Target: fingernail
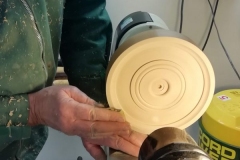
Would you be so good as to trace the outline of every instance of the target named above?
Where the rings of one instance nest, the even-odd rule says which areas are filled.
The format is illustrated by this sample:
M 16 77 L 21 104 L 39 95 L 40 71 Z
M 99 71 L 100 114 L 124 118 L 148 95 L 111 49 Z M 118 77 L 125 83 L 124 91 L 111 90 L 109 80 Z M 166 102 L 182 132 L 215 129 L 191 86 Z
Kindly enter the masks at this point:
M 128 130 L 132 128 L 131 127 L 129 123 L 128 122 L 124 122 L 126 123 L 126 127 L 125 125 L 124 130 Z
M 126 120 L 126 118 L 123 111 L 121 109 L 111 108 L 107 108 L 108 110 L 117 112 L 121 114 L 121 118 L 118 120 L 121 122 L 125 122 Z
M 105 106 L 103 104 L 99 103 L 96 102 L 94 105 L 95 107 L 104 108 Z
M 118 134 L 123 135 L 129 135 L 130 134 L 130 130 L 128 129 L 129 130 L 124 130 L 120 131 L 120 133 Z
M 112 108 L 108 108 L 108 110 L 114 111 L 117 112 L 121 112 L 121 109 Z
M 126 122 L 126 118 L 124 112 L 122 110 L 118 112 L 121 114 L 123 122 Z
M 124 122 L 129 126 L 127 127 L 131 128 L 131 124 L 128 122 Z

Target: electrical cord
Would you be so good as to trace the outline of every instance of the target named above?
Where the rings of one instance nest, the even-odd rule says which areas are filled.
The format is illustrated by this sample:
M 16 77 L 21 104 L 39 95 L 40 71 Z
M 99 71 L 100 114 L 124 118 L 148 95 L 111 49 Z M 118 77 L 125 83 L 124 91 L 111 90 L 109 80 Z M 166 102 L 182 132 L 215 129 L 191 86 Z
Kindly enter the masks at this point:
M 180 25 L 179 32 L 182 33 L 183 17 L 183 10 L 184 4 L 184 0 L 181 0 L 181 12 L 180 21 Z
M 215 17 L 212 5 L 211 4 L 210 0 L 208 0 L 209 6 L 210 6 L 213 17 L 213 22 L 216 29 L 218 38 L 221 45 L 225 53 L 225 54 L 227 57 L 231 65 L 239 80 L 240 80 L 240 76 L 235 67 L 225 47 L 226 46 L 224 46 L 220 36 L 219 31 L 215 22 Z
M 203 52 L 208 42 L 212 29 L 214 21 L 214 17 L 215 17 L 218 6 L 219 0 L 217 0 L 215 6 L 212 19 L 211 22 L 211 24 L 208 32 L 207 37 L 204 44 L 202 48 L 202 50 Z

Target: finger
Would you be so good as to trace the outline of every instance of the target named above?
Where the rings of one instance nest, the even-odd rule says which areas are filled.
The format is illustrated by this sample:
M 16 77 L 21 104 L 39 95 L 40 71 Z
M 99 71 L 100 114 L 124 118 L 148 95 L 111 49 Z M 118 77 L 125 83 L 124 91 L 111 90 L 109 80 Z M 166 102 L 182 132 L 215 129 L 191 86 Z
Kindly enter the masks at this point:
M 100 139 L 86 139 L 93 144 L 97 144 L 110 147 L 114 149 L 122 151 L 130 155 L 137 157 L 139 153 L 140 147 L 141 146 L 137 146 L 128 141 L 121 137 L 116 135 L 113 135 L 113 136 L 98 138 Z
M 106 160 L 107 156 L 106 157 L 105 153 L 102 148 L 98 145 L 90 143 L 85 140 L 82 140 L 83 144 L 83 145 L 85 148 L 94 159 L 99 160 Z
M 129 135 L 130 131 L 130 126 L 128 123 L 122 122 L 109 122 L 91 121 L 76 121 L 71 124 L 72 132 L 72 134 L 82 136 L 80 137 L 86 138 L 90 138 L 94 139 L 97 138 L 110 136 L 115 134 L 118 135 Z
M 131 130 L 129 135 L 121 135 L 121 137 L 122 137 L 126 140 L 131 142 L 132 143 L 137 146 L 141 146 L 143 142 L 147 137 L 147 136 L 148 135 L 144 134 Z
M 140 146 L 137 146 L 130 142 L 119 136 L 117 136 L 116 143 L 115 145 L 117 146 L 112 146 L 117 148 L 114 148 L 122 151 L 133 156 L 138 157 L 140 148 Z
M 73 107 L 74 111 L 75 117 L 82 117 L 80 118 L 84 120 L 95 121 L 104 121 L 125 122 L 125 119 L 123 115 L 119 112 L 108 110 L 109 109 L 95 107 L 91 105 L 81 103 L 75 102 L 77 101 L 72 101 L 72 104 L 71 104 L 74 108 Z
M 83 103 L 88 104 L 93 106 L 97 105 L 97 102 L 96 102 L 85 94 L 85 93 L 80 90 L 76 87 L 71 87 L 71 89 L 68 88 L 67 92 L 69 96 L 75 100 L 80 103 Z
M 90 120 L 94 120 L 109 121 L 114 121 L 125 122 L 125 118 L 124 118 L 123 114 L 122 114 L 119 112 L 114 111 L 103 108 L 98 108 L 94 107 L 92 108 L 91 108 L 89 112 L 89 116 Z
M 94 100 L 89 97 L 83 92 L 76 87 L 72 86 L 64 86 L 63 89 L 67 95 L 76 101 L 80 103 L 83 103 L 88 104 L 94 106 L 96 104 L 97 104 Z

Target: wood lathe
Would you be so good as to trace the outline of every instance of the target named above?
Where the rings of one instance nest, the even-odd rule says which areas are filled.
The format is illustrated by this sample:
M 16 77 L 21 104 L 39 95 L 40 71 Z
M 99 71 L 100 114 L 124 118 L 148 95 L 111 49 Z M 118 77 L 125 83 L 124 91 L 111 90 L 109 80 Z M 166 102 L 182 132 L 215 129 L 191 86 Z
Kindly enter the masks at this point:
M 143 133 L 148 135 L 141 147 L 138 158 L 127 155 L 121 152 L 106 148 L 106 152 L 109 160 L 183 160 L 210 160 L 210 158 L 184 130 L 198 120 L 204 113 L 207 109 L 213 97 L 215 85 L 215 78 L 212 66 L 205 54 L 187 37 L 179 33 L 169 30 L 167 26 L 162 19 L 153 14 L 145 12 L 136 12 L 127 16 L 119 23 L 114 36 L 107 70 L 106 81 L 106 92 L 108 103 L 111 108 L 120 109 L 124 114 L 127 120 L 131 125 L 133 130 Z M 65 76 L 59 72 L 56 79 L 61 79 Z

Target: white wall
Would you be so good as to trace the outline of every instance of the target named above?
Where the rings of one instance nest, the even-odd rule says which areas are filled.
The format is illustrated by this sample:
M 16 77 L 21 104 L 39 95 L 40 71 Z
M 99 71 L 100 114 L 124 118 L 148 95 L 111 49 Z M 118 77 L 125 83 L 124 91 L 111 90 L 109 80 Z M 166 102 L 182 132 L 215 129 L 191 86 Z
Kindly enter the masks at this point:
M 151 12 L 161 17 L 166 23 L 171 30 L 178 30 L 179 22 L 179 0 L 107 0 L 107 7 L 115 29 L 122 18 L 123 18 L 128 14 L 135 11 L 146 11 Z M 240 74 L 240 0 L 220 0 L 216 18 L 216 22 L 219 29 L 222 40 L 238 71 Z M 38 159 L 39 160 L 76 160 L 80 154 L 85 160 L 91 160 L 89 154 L 85 152 L 81 144 L 80 138 L 76 137 L 69 137 L 51 129 L 50 131 L 49 138 L 45 146 Z M 189 37 L 197 44 L 202 47 L 204 38 L 206 37 L 206 30 L 208 29 L 210 17 L 210 9 L 207 0 L 185 0 L 184 13 L 183 34 Z M 240 88 L 240 82 L 235 75 L 220 45 L 214 27 L 212 33 L 205 51 L 211 62 L 215 71 L 216 79 L 216 91 L 231 88 Z M 196 140 L 198 135 L 198 128 L 197 124 L 195 124 L 187 129 L 189 132 Z

